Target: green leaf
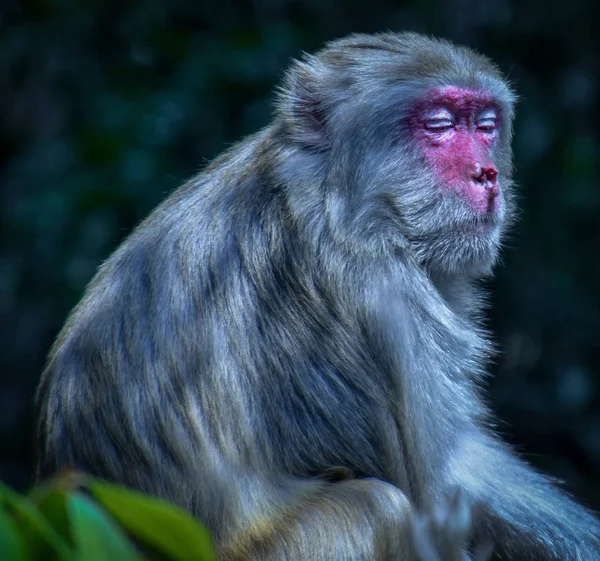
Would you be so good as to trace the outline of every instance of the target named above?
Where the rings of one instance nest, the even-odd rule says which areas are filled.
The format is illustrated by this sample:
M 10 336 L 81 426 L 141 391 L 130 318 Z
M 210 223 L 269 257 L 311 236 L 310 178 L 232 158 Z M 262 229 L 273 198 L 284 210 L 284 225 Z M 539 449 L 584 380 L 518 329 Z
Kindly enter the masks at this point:
M 74 543 L 82 561 L 142 561 L 140 557 L 121 529 L 90 499 L 80 494 L 73 494 L 67 497 L 67 508 L 69 512 Z
M 67 510 L 67 492 L 59 488 L 55 485 L 45 485 L 37 488 L 33 490 L 29 497 L 52 526 L 55 531 L 68 543 L 72 543 L 72 538 L 69 517 Z
M 3 561 L 27 561 L 30 557 L 24 545 L 23 539 L 18 530 L 16 525 L 6 513 L 0 510 L 0 559 Z
M 209 532 L 187 512 L 163 501 L 96 480 L 92 480 L 88 487 L 97 499 L 124 527 L 129 533 L 142 542 L 178 561 L 212 561 L 216 559 Z
M 6 486 L 0 483 L 0 504 L 7 510 L 12 513 L 16 524 L 33 557 L 37 559 L 59 559 L 63 561 L 70 561 L 74 559 L 73 553 L 67 542 L 58 534 L 49 522 L 30 500 L 20 495 Z

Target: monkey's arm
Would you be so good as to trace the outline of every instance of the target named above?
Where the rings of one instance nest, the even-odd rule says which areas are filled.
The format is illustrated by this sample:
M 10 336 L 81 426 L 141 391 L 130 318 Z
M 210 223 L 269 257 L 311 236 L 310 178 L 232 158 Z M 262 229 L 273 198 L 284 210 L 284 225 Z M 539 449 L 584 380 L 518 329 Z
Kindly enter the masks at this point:
M 450 464 L 448 474 L 451 482 L 460 486 L 475 500 L 482 502 L 485 512 L 485 531 L 492 533 L 498 548 L 509 560 L 534 559 L 573 561 L 600 559 L 600 524 L 586 509 L 577 504 L 545 478 L 508 451 L 504 444 L 482 432 L 469 432 L 461 438 L 459 449 Z

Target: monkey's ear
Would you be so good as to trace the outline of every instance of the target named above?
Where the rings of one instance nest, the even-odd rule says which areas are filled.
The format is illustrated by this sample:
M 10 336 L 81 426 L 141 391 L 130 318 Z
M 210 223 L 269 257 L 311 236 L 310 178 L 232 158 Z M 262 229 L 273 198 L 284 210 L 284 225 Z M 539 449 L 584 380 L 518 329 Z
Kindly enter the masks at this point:
M 326 150 L 329 145 L 327 137 L 327 117 L 329 109 L 327 102 L 327 96 L 323 94 L 331 80 L 331 69 L 322 63 L 316 56 L 305 55 L 303 59 L 295 62 L 287 72 L 278 91 L 277 104 L 277 115 L 283 122 L 288 133 L 294 141 L 311 148 L 319 150 Z

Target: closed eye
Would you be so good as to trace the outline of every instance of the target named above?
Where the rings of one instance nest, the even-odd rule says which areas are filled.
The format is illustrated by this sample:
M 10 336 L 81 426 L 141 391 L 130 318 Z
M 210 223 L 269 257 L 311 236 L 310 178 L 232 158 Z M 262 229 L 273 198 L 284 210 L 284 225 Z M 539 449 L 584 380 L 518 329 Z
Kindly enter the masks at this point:
M 447 130 L 453 127 L 454 123 L 452 119 L 446 118 L 435 118 L 426 120 L 425 124 L 425 128 L 429 130 L 438 131 L 442 131 Z
M 477 129 L 487 132 L 489 132 L 493 131 L 497 128 L 496 119 L 490 118 L 486 119 L 483 119 L 477 122 Z
M 424 116 L 424 126 L 426 130 L 437 132 L 443 132 L 453 128 L 455 124 L 454 115 L 448 108 L 442 107 L 437 107 L 427 112 Z
M 494 132 L 497 128 L 497 115 L 495 109 L 487 109 L 482 112 L 476 122 L 476 126 L 478 130 L 485 132 Z

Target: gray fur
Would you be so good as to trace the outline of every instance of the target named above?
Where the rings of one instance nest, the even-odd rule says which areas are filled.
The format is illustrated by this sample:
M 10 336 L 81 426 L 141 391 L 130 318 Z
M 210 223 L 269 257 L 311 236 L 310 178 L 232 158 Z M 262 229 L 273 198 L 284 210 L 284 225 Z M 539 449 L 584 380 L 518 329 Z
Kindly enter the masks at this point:
M 225 153 L 155 210 L 102 266 L 54 345 L 39 390 L 39 478 L 70 465 L 183 505 L 207 524 L 224 559 L 395 559 L 434 559 L 430 544 L 410 550 L 414 512 L 431 513 L 458 488 L 468 503 L 481 503 L 481 515 L 471 519 L 460 502 L 450 507 L 449 523 L 420 523 L 418 535 L 458 536 L 458 553 L 438 552 L 440 559 L 456 559 L 472 526 L 477 536 L 497 542 L 497 550 L 511 559 L 591 560 L 600 557 L 599 522 L 515 457 L 494 435 L 476 386 L 493 351 L 479 320 L 483 297 L 475 281 L 491 271 L 513 213 L 511 142 L 514 95 L 490 60 L 458 46 L 414 34 L 385 34 L 373 36 L 355 35 L 329 44 L 323 51 L 293 64 L 282 86 L 273 124 Z M 441 194 L 407 133 L 407 115 L 427 89 L 445 84 L 490 90 L 502 108 L 503 126 L 494 157 L 503 189 L 502 224 L 495 235 L 477 235 L 463 231 L 473 218 L 461 200 Z

